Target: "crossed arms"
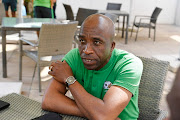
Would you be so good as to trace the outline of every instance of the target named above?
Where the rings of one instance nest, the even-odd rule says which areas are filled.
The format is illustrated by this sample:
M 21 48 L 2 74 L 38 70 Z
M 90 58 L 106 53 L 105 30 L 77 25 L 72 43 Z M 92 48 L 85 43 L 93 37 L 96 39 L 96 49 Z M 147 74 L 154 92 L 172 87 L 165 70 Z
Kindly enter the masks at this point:
M 64 95 L 67 93 L 65 82 L 67 77 L 72 76 L 73 76 L 72 70 L 71 69 L 68 64 L 64 61 L 65 62 L 56 61 L 58 62 L 52 63 L 53 68 L 54 69 L 48 73 L 54 77 L 45 93 L 45 95 L 43 99 L 42 106 L 43 109 L 52 111 L 64 114 L 66 114 L 78 116 L 85 117 L 92 120 L 102 120 L 117 119 L 118 116 L 123 110 L 129 102 L 132 96 L 132 93 L 125 89 L 121 87 L 117 86 L 111 86 L 111 87 L 107 92 L 102 100 L 93 96 L 87 92 L 86 91 L 81 84 L 77 81 L 73 84 L 69 86 L 69 88 L 74 98 L 74 100 L 71 99 Z

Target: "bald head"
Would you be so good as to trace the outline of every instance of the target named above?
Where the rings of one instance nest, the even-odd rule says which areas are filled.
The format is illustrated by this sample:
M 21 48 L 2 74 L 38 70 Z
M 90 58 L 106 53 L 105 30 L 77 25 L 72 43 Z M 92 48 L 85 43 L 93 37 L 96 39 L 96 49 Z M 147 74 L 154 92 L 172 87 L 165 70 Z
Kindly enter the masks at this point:
M 115 42 L 113 41 L 114 35 L 114 25 L 112 21 L 107 17 L 103 15 L 99 14 L 94 14 L 85 19 L 84 23 L 83 21 L 79 35 L 79 47 L 78 45 L 80 55 L 83 61 L 83 63 L 86 69 L 91 70 L 99 70 L 107 64 L 111 57 L 112 52 L 115 46 Z
M 83 32 L 84 29 L 90 27 L 91 29 L 95 29 L 99 31 L 104 34 L 106 38 L 107 37 L 109 40 L 113 41 L 115 33 L 115 29 L 113 21 L 109 18 L 108 17 L 101 14 L 93 14 L 86 18 L 82 24 L 80 32 Z

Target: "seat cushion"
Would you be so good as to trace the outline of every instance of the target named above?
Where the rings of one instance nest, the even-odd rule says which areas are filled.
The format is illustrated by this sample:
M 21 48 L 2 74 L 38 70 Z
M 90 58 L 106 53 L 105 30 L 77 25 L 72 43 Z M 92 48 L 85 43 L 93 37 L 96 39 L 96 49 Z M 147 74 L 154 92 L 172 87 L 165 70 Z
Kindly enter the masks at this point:
M 149 27 L 154 29 L 155 27 L 155 26 L 148 23 L 135 23 L 133 24 L 137 27 L 140 27 L 149 28 Z

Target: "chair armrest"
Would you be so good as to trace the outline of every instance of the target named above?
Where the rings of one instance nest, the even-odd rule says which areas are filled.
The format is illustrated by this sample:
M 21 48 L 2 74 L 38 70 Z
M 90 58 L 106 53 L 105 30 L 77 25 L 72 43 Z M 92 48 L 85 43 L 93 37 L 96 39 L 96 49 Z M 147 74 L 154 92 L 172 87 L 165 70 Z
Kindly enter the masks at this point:
M 150 22 L 150 20 L 156 20 L 153 18 L 140 18 L 139 23 L 139 24 L 144 20 L 149 20 L 149 24 Z
M 162 110 L 161 109 L 158 117 L 156 120 L 162 120 L 166 118 L 168 113 L 169 112 Z
M 150 17 L 152 16 L 141 15 L 137 15 L 134 17 Z
M 149 20 L 151 16 L 140 15 L 136 15 L 134 19 L 134 24 L 136 22 L 136 18 L 140 18 L 138 17 L 143 18 L 149 18 Z
M 23 38 L 20 38 L 20 40 L 34 47 L 37 47 L 38 45 L 39 44 L 35 44 Z
M 141 18 L 140 17 L 139 24 L 143 22 L 141 21 L 148 20 L 150 23 L 151 18 Z

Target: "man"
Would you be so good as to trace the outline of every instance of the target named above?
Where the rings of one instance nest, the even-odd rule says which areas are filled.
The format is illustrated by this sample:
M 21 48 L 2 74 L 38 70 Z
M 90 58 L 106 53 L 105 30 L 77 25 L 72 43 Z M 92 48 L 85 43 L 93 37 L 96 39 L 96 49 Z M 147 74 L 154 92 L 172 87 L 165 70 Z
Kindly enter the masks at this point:
M 6 17 L 9 17 L 8 10 L 9 7 L 11 7 L 11 11 L 12 17 L 16 17 L 17 5 L 17 0 L 2 0 L 2 1 L 4 4 L 5 11 Z
M 34 17 L 37 18 L 52 18 L 52 14 L 51 9 L 53 9 L 53 6 L 55 1 L 53 0 L 33 0 L 34 13 Z
M 167 96 L 167 100 L 170 110 L 170 116 L 169 120 L 180 120 L 180 113 L 179 115 L 180 111 L 180 67 L 177 72 L 175 80 L 170 92 L 169 92 Z
M 55 0 L 32 0 L 34 9 L 34 17 L 37 18 L 53 18 L 54 14 L 55 13 L 52 14 L 54 4 Z M 39 38 L 39 31 L 37 31 L 37 35 Z
M 112 120 L 116 119 L 127 120 L 137 120 L 139 112 L 138 105 L 138 88 L 140 81 L 143 66 L 141 60 L 133 55 L 125 51 L 114 49 L 115 43 L 113 40 L 115 32 L 114 25 L 112 21 L 107 17 L 103 15 L 99 14 L 93 14 L 86 19 L 82 24 L 79 36 L 79 48 L 71 50 L 63 59 L 63 62 L 58 61 L 51 64 L 49 74 L 53 76 L 54 79 L 51 82 L 47 90 L 43 99 L 42 106 L 43 109 L 61 113 L 64 114 L 74 115 L 78 116 L 85 117 L 91 120 Z M 66 84 L 75 99 L 73 100 L 65 96 L 66 91 Z

